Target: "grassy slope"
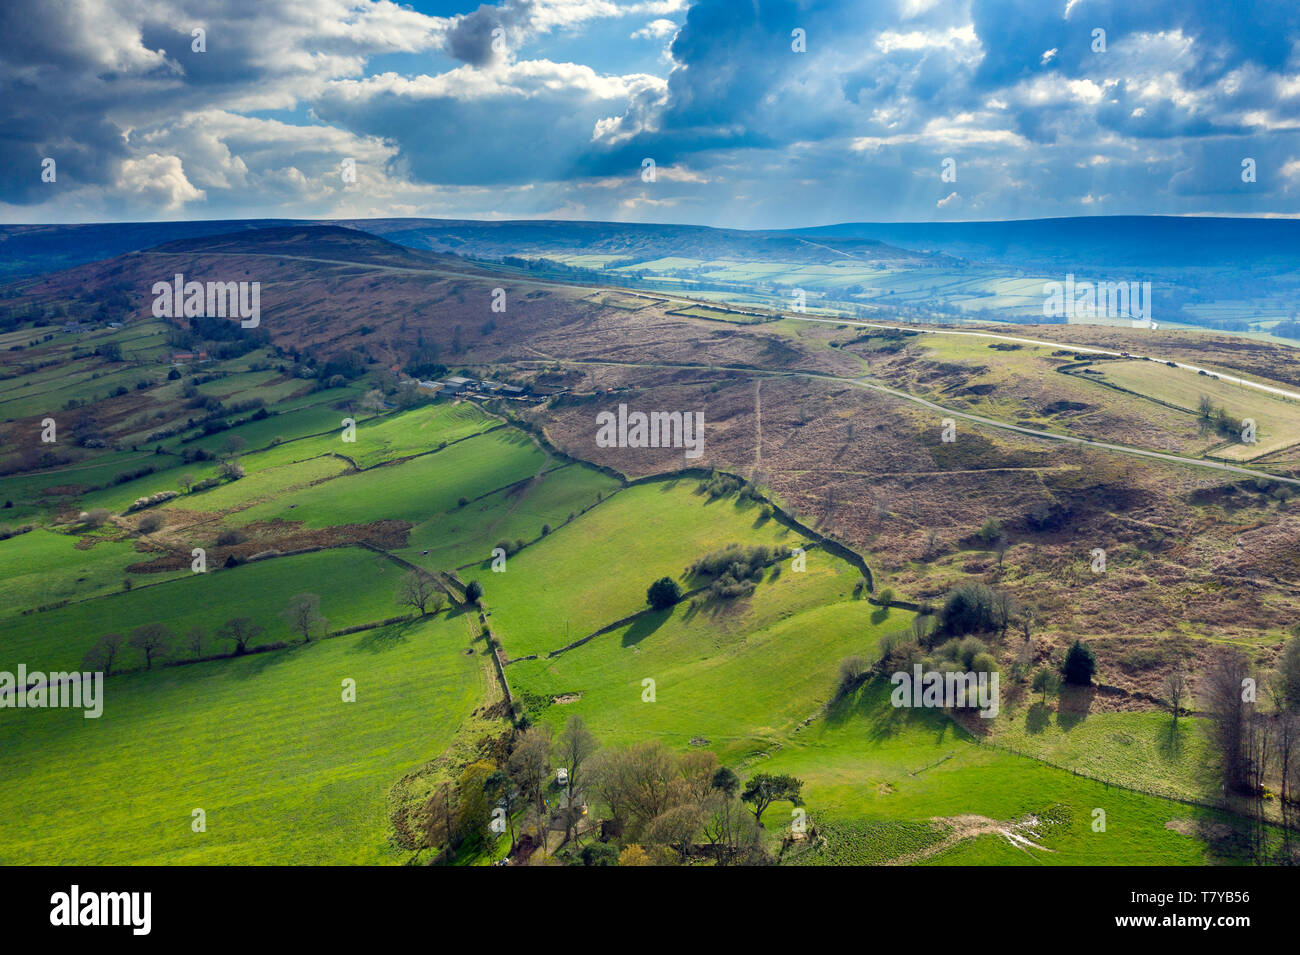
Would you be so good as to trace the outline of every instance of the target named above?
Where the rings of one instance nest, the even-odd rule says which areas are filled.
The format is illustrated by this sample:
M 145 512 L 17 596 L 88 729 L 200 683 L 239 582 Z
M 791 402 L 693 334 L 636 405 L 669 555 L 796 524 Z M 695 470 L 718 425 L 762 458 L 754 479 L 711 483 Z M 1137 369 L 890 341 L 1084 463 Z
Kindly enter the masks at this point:
M 840 659 L 851 654 L 873 657 L 880 634 L 908 627 L 912 614 L 897 608 L 887 612 L 851 595 L 858 572 L 821 551 L 811 551 L 806 573 L 791 572 L 788 560 L 780 577 L 763 582 L 752 597 L 652 614 L 554 658 L 514 663 L 506 671 L 514 689 L 530 695 L 534 707 L 565 694 L 582 694 L 577 702 L 548 706 L 541 716 L 558 727 L 570 713 L 580 713 L 605 744 L 625 745 L 647 738 L 661 739 L 675 748 L 686 748 L 694 738 L 707 740 L 724 761 L 736 759 L 791 731 L 833 694 Z M 642 702 L 642 679 L 655 679 L 656 702 Z
M 378 555 L 358 548 L 346 548 L 249 563 L 236 568 L 210 571 L 122 593 L 72 604 L 44 613 L 0 620 L 0 669 L 12 671 L 21 661 L 33 670 L 76 669 L 99 635 L 110 630 L 125 633 L 144 623 L 164 622 L 183 635 L 192 626 L 204 627 L 210 641 L 215 628 L 232 616 L 251 616 L 268 628 L 261 643 L 290 639 L 290 630 L 280 615 L 292 594 L 310 592 L 321 595 L 321 608 L 332 629 L 384 619 L 403 612 L 394 600 L 402 568 Z M 136 665 L 136 655 L 130 651 L 124 661 L 130 666 Z
M 851 847 L 853 833 L 875 830 L 863 849 L 878 857 L 896 850 L 900 856 L 934 839 L 918 839 L 916 826 L 934 818 L 974 814 L 1009 823 L 1031 815 L 1060 820 L 1037 828 L 1040 838 L 1025 835 L 1052 852 L 1016 848 L 1000 835 L 986 835 L 959 844 L 925 862 L 971 864 L 1145 864 L 1195 865 L 1232 859 L 1211 857 L 1204 842 L 1165 828 L 1169 820 L 1203 818 L 1202 811 L 1076 777 L 1025 758 L 977 746 L 939 712 L 900 710 L 889 706 L 886 689 L 869 685 L 835 707 L 827 719 L 814 722 L 768 759 L 749 767 L 754 771 L 794 774 L 805 781 L 806 812 L 815 825 L 831 825 Z M 768 827 L 788 824 L 788 803 L 775 804 Z M 1106 832 L 1092 831 L 1093 809 L 1106 812 Z M 820 861 L 854 861 L 827 852 Z
M 91 721 L 68 709 L 9 711 L 0 724 L 0 750 L 7 754 L 0 789 L 0 818 L 22 824 L 0 826 L 0 864 L 268 864 L 370 864 L 400 859 L 387 845 L 386 791 L 400 776 L 441 753 L 483 695 L 478 658 L 464 654 L 468 634 L 462 620 L 442 618 L 415 626 L 351 635 L 283 651 L 109 679 L 103 717 Z M 191 832 L 191 811 L 199 807 L 207 813 L 207 832 Z M 356 680 L 356 703 L 342 703 L 343 679 Z
M 735 542 L 797 545 L 802 538 L 774 521 L 762 521 L 759 506 L 732 496 L 711 501 L 695 492 L 696 481 L 682 479 L 651 482 L 629 488 L 544 540 L 510 559 L 505 573 L 484 575 L 485 601 L 492 612 L 491 623 L 512 658 L 555 649 L 644 608 L 648 584 L 661 576 L 681 577 L 692 560 Z

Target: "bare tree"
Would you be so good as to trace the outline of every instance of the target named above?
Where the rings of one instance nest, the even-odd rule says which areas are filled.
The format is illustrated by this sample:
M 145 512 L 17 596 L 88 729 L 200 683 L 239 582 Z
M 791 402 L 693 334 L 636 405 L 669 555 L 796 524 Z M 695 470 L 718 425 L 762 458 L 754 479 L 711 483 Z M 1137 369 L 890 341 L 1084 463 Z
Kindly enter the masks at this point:
M 1243 688 L 1249 676 L 1248 662 L 1243 652 L 1235 647 L 1221 647 L 1215 653 L 1201 683 L 1202 702 L 1209 715 L 1206 726 L 1219 777 L 1226 794 L 1245 792 L 1249 788 L 1250 776 L 1248 765 L 1249 755 L 1246 748 L 1246 724 L 1247 710 Z
M 1031 640 L 1036 622 L 1036 612 L 1032 606 L 1025 606 L 1021 608 L 1019 620 L 1021 631 L 1026 644 Z
M 566 814 L 566 841 L 572 836 L 573 810 L 573 798 L 583 764 L 598 748 L 597 740 L 587 728 L 582 717 L 575 714 L 569 717 L 557 741 L 557 760 L 567 768 Z
M 102 670 L 105 676 L 111 676 L 114 661 L 119 654 L 126 640 L 125 635 L 118 633 L 108 633 L 101 636 L 87 653 L 84 659 L 87 670 Z
M 994 599 L 994 614 L 1001 633 L 1005 634 L 1016 612 L 1017 607 L 1013 596 L 1008 591 L 1000 590 L 995 592 Z
M 425 831 L 427 844 L 432 847 L 442 840 L 444 848 L 441 854 L 450 858 L 454 847 L 454 829 L 456 814 L 452 799 L 452 787 L 450 783 L 444 782 L 432 793 L 425 807 L 426 823 Z
M 170 645 L 176 638 L 175 631 L 161 623 L 151 623 L 135 628 L 132 632 L 129 645 L 144 655 L 147 669 L 151 669 L 153 660 L 166 657 Z
M 999 569 L 1003 566 L 1005 556 L 1010 545 L 1008 539 L 1004 536 L 999 536 L 995 542 L 994 547 L 994 551 L 996 555 Z
M 527 798 L 532 800 L 539 813 L 544 810 L 544 789 L 550 775 L 552 742 L 550 727 L 545 724 L 530 726 L 521 736 L 507 762 L 507 772 Z
M 312 631 L 318 629 L 324 634 L 328 622 L 320 611 L 320 596 L 310 593 L 300 593 L 292 597 L 283 615 L 293 629 L 302 634 L 304 642 L 310 642 Z
M 1181 703 L 1187 691 L 1187 679 L 1180 663 L 1164 677 L 1162 686 L 1165 697 L 1170 709 L 1174 724 L 1176 728 L 1181 708 Z
M 186 636 L 186 646 L 195 657 L 201 656 L 204 634 L 202 627 L 195 626 L 188 630 Z
M 431 575 L 418 570 L 412 570 L 403 577 L 398 589 L 397 600 L 399 604 L 413 608 L 422 616 L 426 615 L 427 609 L 437 594 L 442 594 Z M 435 610 L 440 609 L 441 602 Z
M 265 632 L 265 628 L 248 617 L 239 617 L 229 619 L 216 631 L 217 639 L 235 642 L 235 656 L 242 655 L 246 652 L 248 644 Z

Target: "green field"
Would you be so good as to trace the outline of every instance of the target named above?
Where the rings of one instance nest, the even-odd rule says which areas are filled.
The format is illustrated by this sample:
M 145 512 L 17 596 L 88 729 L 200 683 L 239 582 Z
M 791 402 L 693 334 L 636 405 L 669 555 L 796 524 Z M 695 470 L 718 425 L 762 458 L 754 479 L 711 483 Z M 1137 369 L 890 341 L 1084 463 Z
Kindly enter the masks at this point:
M 761 506 L 729 497 L 712 501 L 695 490 L 696 481 L 671 479 L 638 485 L 615 494 L 609 501 L 509 560 L 505 573 L 482 576 L 493 630 L 499 634 L 511 658 L 555 649 L 644 608 L 646 587 L 660 576 L 680 577 L 690 562 L 734 542 L 799 545 L 801 537 L 773 520 L 761 521 Z
M 384 557 L 359 548 L 342 548 L 253 562 L 231 569 L 210 570 L 205 574 L 188 574 L 151 585 L 139 584 L 130 591 L 82 601 L 42 613 L 0 619 L 0 669 L 12 672 L 21 661 L 32 670 L 62 670 L 79 668 L 84 654 L 104 631 L 127 633 L 144 623 L 163 622 L 182 634 L 195 625 L 205 629 L 213 652 L 232 649 L 212 642 L 214 630 L 232 616 L 252 616 L 267 628 L 260 644 L 290 639 L 290 625 L 279 615 L 292 595 L 303 592 L 320 594 L 322 611 L 333 630 L 393 617 L 403 612 L 394 599 L 402 569 Z M 137 666 L 144 662 L 129 650 L 118 665 Z
M 0 864 L 221 864 L 367 864 L 403 862 L 403 854 L 389 845 L 387 791 L 400 777 L 440 754 L 484 695 L 484 676 L 476 656 L 464 653 L 468 644 L 464 622 L 446 618 L 336 638 L 282 651 L 108 679 L 102 717 L 88 720 L 75 710 L 9 710 L 0 722 L 0 750 L 5 753 L 4 783 L 0 785 Z M 193 809 L 206 812 L 206 832 L 192 832 Z M 342 702 L 343 680 L 355 680 L 356 702 Z
M 808 863 L 879 863 L 891 851 L 893 860 L 920 863 L 973 865 L 1191 865 L 1243 861 L 1230 841 L 1218 847 L 1166 827 L 1170 821 L 1224 818 L 1217 814 L 1076 777 L 1038 762 L 975 744 L 940 712 L 892 708 L 888 703 L 888 686 L 868 685 L 750 768 L 796 775 L 805 781 L 804 796 L 810 825 L 830 827 L 833 842 L 822 851 L 810 851 L 799 860 Z M 774 824 L 789 825 L 789 803 L 777 803 L 771 810 Z M 1096 809 L 1105 812 L 1105 832 L 1093 830 Z M 1012 840 L 1002 829 L 1043 848 L 1034 848 Z M 971 833 L 942 848 L 943 837 Z M 930 820 L 951 819 L 952 826 Z

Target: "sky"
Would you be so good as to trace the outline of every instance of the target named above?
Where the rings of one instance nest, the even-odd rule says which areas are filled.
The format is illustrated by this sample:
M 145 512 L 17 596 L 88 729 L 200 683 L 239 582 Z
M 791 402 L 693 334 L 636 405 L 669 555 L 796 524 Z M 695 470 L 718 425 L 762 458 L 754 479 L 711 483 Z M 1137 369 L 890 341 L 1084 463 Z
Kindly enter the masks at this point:
M 507 0 L 494 4 L 321 0 L 5 0 L 0 6 L 0 223 L 285 217 L 547 218 L 689 223 L 739 228 L 788 228 L 851 221 L 951 221 L 1125 214 L 1300 215 L 1300 5 L 1288 0 L 850 0 Z

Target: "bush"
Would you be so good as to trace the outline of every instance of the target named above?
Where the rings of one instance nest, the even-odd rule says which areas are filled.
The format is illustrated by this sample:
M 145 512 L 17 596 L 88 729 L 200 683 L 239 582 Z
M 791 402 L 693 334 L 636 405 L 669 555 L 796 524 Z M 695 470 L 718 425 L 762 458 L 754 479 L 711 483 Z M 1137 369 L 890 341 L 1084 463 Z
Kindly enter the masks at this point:
M 991 546 L 1002 535 L 1002 528 L 1000 522 L 993 518 L 989 518 L 976 534 L 976 536 L 983 545 L 987 547 Z
M 842 659 L 839 666 L 839 677 L 838 690 L 840 694 L 847 692 L 853 688 L 867 671 L 866 661 L 860 656 L 854 655 Z
M 476 579 L 469 582 L 466 588 L 466 599 L 469 604 L 477 604 L 483 594 L 483 589 L 481 585 Z
M 893 602 L 896 596 L 894 591 L 891 587 L 886 587 L 881 589 L 878 595 L 878 600 L 881 606 L 888 608 Z
M 1083 686 L 1090 685 L 1096 670 L 1096 661 L 1094 653 L 1089 646 L 1081 641 L 1077 640 L 1071 645 L 1061 670 L 1066 683 Z
M 137 530 L 143 534 L 150 534 L 160 529 L 163 525 L 163 519 L 161 515 L 157 513 L 150 513 L 141 518 L 137 525 Z
M 681 599 L 682 593 L 680 586 L 672 579 L 668 577 L 663 577 L 653 583 L 647 590 L 647 602 L 653 610 L 663 610 L 673 606 Z
M 216 543 L 219 546 L 233 546 L 239 544 L 245 539 L 243 533 L 236 529 L 224 529 L 217 534 Z
M 940 612 L 940 623 L 945 632 L 951 635 L 960 636 L 970 633 L 989 632 L 996 629 L 995 606 L 995 594 L 990 588 L 981 584 L 972 583 L 959 586 L 949 593 Z

